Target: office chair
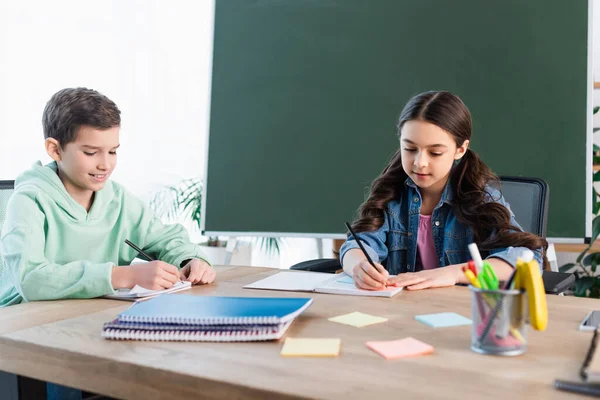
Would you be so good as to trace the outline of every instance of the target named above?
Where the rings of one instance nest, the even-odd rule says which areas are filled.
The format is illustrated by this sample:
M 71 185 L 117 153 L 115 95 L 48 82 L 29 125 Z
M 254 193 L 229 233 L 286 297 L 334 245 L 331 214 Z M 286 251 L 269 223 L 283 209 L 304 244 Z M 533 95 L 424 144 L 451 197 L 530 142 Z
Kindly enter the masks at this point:
M 549 195 L 549 189 L 547 183 L 541 179 L 509 176 L 500 176 L 501 189 L 504 197 L 514 214 L 516 219 L 524 231 L 533 233 L 541 237 L 546 237 L 547 231 L 547 219 Z M 542 276 L 547 294 L 559 294 L 572 287 L 575 280 L 574 274 L 544 270 Z M 549 260 L 551 264 L 555 264 L 555 260 Z
M 500 182 L 503 196 L 508 203 L 516 218 L 524 231 L 533 233 L 542 237 L 546 237 L 549 191 L 547 183 L 541 179 L 506 176 L 500 176 Z M 575 275 L 551 271 L 544 271 L 543 276 L 546 292 L 550 294 L 558 294 L 570 288 L 574 282 Z M 292 270 L 298 270 L 333 273 L 343 268 L 338 259 L 317 259 L 299 263 L 291 267 Z
M 10 180 L 0 180 L 0 231 L 1 233 L 4 222 L 6 218 L 6 212 L 9 198 L 12 194 L 14 190 L 14 181 Z M 2 257 L 0 253 L 0 276 L 2 273 L 3 267 Z

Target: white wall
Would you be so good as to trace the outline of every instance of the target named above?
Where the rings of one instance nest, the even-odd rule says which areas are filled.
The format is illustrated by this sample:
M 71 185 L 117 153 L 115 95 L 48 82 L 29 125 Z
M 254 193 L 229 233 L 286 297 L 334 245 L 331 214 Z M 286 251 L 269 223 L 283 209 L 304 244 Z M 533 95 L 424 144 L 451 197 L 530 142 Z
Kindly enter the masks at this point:
M 84 86 L 98 90 L 116 102 L 122 112 L 121 146 L 118 156 L 119 164 L 112 178 L 123 184 L 137 195 L 147 200 L 164 185 L 174 184 L 182 178 L 204 177 L 209 114 L 214 12 L 214 0 L 107 0 L 100 2 L 69 0 L 34 0 L 18 1 L 0 0 L 0 179 L 13 179 L 37 160 L 50 161 L 44 151 L 41 118 L 44 105 L 54 92 L 66 87 Z M 253 252 L 252 264 L 286 267 L 303 260 L 317 257 L 316 241 L 310 239 L 288 239 L 279 258 Z M 325 256 L 330 256 L 331 241 L 327 239 Z M 195 232 L 194 239 L 202 240 Z
M 213 1 L 152 1 L 118 0 L 98 2 L 83 2 L 74 0 L 34 1 L 1 1 L 0 5 L 0 99 L 0 179 L 12 179 L 36 160 L 49 160 L 44 152 L 41 118 L 44 105 L 53 93 L 65 87 L 84 86 L 98 90 L 116 102 L 122 112 L 121 148 L 119 152 L 119 165 L 112 177 L 143 197 L 163 184 L 173 183 L 184 177 L 203 176 L 205 164 L 204 159 L 209 107 L 213 17 Z

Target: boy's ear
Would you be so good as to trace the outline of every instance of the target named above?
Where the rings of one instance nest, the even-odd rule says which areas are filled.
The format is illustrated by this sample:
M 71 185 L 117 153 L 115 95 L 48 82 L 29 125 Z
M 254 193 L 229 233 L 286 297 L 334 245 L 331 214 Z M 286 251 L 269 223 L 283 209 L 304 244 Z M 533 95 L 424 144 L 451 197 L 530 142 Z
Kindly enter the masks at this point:
M 461 146 L 457 148 L 455 155 L 455 160 L 460 160 L 465 154 L 468 149 L 469 144 L 470 142 L 469 140 L 465 140 Z
M 59 142 L 56 139 L 52 138 L 47 138 L 45 141 L 45 146 L 47 154 L 55 161 L 61 161 L 61 157 L 60 146 Z

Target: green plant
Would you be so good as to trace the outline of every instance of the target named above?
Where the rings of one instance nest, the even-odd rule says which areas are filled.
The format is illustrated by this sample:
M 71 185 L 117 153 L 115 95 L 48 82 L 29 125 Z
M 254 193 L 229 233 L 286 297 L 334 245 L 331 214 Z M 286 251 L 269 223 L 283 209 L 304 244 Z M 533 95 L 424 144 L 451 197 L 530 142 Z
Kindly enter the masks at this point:
M 258 244 L 259 248 L 267 254 L 272 255 L 279 255 L 281 250 L 281 246 L 286 243 L 283 238 L 267 237 L 258 237 L 254 238 L 254 242 Z
M 194 228 L 200 230 L 201 224 L 202 191 L 203 185 L 201 179 L 195 178 L 181 180 L 176 186 L 167 186 L 155 194 L 150 202 L 150 206 L 159 218 L 166 218 L 169 222 L 174 222 L 178 220 L 192 221 Z
M 571 272 L 575 274 L 576 279 L 574 292 L 575 296 L 584 297 L 600 298 L 600 278 L 597 274 L 597 270 L 600 263 L 600 252 L 590 252 L 594 243 L 600 234 L 600 215 L 597 215 L 600 210 L 600 196 L 593 185 L 592 188 L 592 209 L 595 216 L 592 222 L 592 235 L 590 243 L 578 256 L 575 263 L 568 263 L 560 267 L 560 272 Z M 600 165 L 600 147 L 594 144 L 593 149 L 593 165 Z M 600 182 L 600 171 L 596 171 L 593 176 L 593 183 Z M 596 106 L 593 110 L 593 115 L 599 111 L 600 107 Z M 600 128 L 594 128 L 593 131 L 598 132 Z
M 589 253 L 595 241 L 600 234 L 600 216 L 596 216 L 593 220 L 592 225 L 592 233 L 591 242 L 577 258 L 575 263 L 568 263 L 560 267 L 560 272 L 571 272 L 575 274 L 576 279 L 574 292 L 575 296 L 584 297 L 600 298 L 600 277 L 595 274 L 600 263 L 600 252 Z
M 592 202 L 593 214 L 597 215 L 600 210 L 600 196 L 596 190 L 594 186 L 592 186 Z M 593 160 L 593 165 L 600 165 L 600 146 L 593 144 L 593 152 L 592 156 Z M 593 176 L 593 182 L 600 182 L 600 171 L 596 171 Z M 600 108 L 599 106 L 595 106 L 593 110 L 593 114 L 596 114 Z M 594 133 L 600 130 L 600 128 L 593 128 Z
M 199 178 L 191 178 L 180 181 L 176 186 L 167 186 L 162 190 L 156 193 L 150 201 L 150 207 L 159 218 L 165 218 L 172 223 L 180 220 L 192 222 L 194 229 L 201 230 L 201 217 L 202 205 L 203 183 Z M 272 237 L 257 237 L 252 240 L 258 245 L 260 249 L 268 254 L 280 254 L 281 245 L 284 243 L 283 239 Z M 206 245 L 216 247 L 223 246 L 226 244 L 218 240 L 218 237 L 209 237 Z

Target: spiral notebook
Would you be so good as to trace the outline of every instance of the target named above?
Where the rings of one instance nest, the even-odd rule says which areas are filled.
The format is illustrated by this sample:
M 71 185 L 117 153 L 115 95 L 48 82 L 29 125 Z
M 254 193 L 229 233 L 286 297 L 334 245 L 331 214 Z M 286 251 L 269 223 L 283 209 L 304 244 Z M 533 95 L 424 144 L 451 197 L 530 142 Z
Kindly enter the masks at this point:
M 181 295 L 162 295 L 143 302 L 137 303 L 119 315 L 117 319 L 104 325 L 102 336 L 107 339 L 190 341 L 246 341 L 273 340 L 281 338 L 289 328 L 294 319 L 313 303 L 311 298 L 262 298 L 220 297 Z
M 145 327 L 138 327 L 134 329 L 119 326 L 119 323 L 106 323 L 103 329 L 102 335 L 105 339 L 118 340 L 170 341 L 192 341 L 196 342 L 209 341 L 232 342 L 278 340 L 283 336 L 291 325 L 293 321 L 289 321 L 283 324 L 265 325 L 247 325 L 228 326 L 225 328 L 218 328 L 214 325 L 210 326 L 197 327 L 191 326 L 181 326 L 165 328 L 159 326 Z

